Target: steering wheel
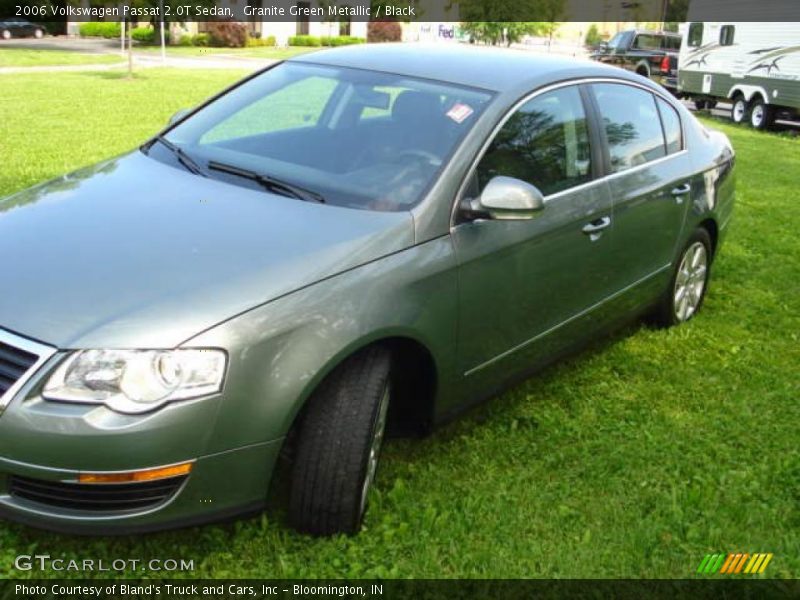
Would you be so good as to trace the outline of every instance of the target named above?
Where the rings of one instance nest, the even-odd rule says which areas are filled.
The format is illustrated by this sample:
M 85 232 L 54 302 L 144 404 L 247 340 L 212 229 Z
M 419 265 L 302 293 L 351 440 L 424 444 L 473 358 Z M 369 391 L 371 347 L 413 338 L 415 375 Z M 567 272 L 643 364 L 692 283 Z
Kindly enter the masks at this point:
M 406 157 L 418 159 L 427 162 L 433 166 L 437 166 L 441 165 L 441 159 L 433 153 L 424 150 L 416 149 L 410 149 L 399 152 L 395 157 L 399 159 Z

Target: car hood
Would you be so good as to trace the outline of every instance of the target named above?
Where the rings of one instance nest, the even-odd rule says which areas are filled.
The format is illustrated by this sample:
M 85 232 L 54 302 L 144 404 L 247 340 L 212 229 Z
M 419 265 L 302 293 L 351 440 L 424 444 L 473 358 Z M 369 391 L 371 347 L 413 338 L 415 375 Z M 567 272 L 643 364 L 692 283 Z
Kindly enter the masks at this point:
M 230 317 L 315 282 L 413 245 L 413 223 L 411 214 L 367 211 L 310 203 L 208 179 L 156 161 L 138 151 L 21 192 L 0 202 L 0 327 L 63 348 L 170 348 Z

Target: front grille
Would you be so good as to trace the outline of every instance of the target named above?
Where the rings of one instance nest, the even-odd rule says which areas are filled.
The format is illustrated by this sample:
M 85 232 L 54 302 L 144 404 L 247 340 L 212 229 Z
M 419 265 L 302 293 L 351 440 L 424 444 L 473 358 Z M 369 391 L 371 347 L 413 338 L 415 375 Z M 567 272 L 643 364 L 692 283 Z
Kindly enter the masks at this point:
M 12 496 L 54 507 L 95 512 L 121 512 L 146 509 L 161 504 L 170 498 L 178 489 L 187 476 L 183 476 L 146 482 L 111 484 L 84 484 L 42 480 L 19 476 L 10 476 L 9 481 L 9 491 Z
M 36 355 L 7 344 L 0 342 L 0 397 L 9 389 L 35 364 L 38 359 Z

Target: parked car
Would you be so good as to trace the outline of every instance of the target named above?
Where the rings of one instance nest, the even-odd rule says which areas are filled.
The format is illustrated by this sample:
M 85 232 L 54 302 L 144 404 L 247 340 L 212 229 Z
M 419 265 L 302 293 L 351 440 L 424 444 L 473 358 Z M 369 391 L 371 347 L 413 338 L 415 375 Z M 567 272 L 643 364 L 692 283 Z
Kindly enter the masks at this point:
M 727 231 L 734 199 L 733 152 L 725 135 L 709 131 L 663 88 L 617 68 L 507 50 L 442 45 L 431 48 L 388 44 L 304 54 L 258 72 L 180 117 L 138 150 L 12 195 L 0 205 L 0 278 L 5 284 L 0 300 L 0 512 L 8 518 L 51 529 L 105 534 L 175 527 L 260 510 L 279 454 L 290 457 L 290 523 L 317 535 L 359 530 L 385 433 L 425 430 L 622 322 L 646 314 L 667 327 L 689 321 L 702 305 L 713 260 Z
M 678 59 L 681 46 L 681 35 L 677 33 L 632 30 L 620 31 L 606 44 L 601 44 L 599 50 L 591 55 L 593 60 L 621 67 L 652 79 L 673 93 L 677 91 L 677 81 Z
M 14 18 L 8 18 L 6 19 L 0 19 L 0 38 L 7 40 L 13 37 L 29 37 L 42 38 L 45 33 L 44 28 L 40 25 L 32 23 L 24 19 Z

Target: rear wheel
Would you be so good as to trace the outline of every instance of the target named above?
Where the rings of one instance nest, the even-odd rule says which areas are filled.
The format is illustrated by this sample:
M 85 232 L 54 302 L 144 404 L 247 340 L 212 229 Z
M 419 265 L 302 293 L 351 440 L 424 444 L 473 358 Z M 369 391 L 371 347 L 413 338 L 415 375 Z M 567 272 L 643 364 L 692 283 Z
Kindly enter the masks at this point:
M 691 319 L 701 307 L 706 293 L 709 278 L 712 255 L 711 239 L 707 230 L 703 228 L 697 228 L 684 247 L 676 266 L 671 282 L 653 316 L 657 324 L 667 327 L 677 325 Z
M 750 124 L 756 129 L 762 130 L 770 127 L 774 121 L 772 107 L 764 102 L 759 96 L 753 103 L 750 114 Z
M 43 31 L 40 29 L 36 29 L 34 33 L 34 37 L 37 39 L 41 39 L 44 35 Z
M 707 103 L 706 100 L 700 99 L 695 99 L 693 102 L 694 106 L 696 110 L 703 110 L 707 107 Z
M 734 100 L 732 111 L 732 120 L 738 124 L 743 123 L 747 119 L 749 110 L 748 103 L 743 96 L 739 95 Z
M 291 476 L 290 523 L 298 530 L 316 535 L 353 534 L 360 529 L 370 489 L 374 480 L 384 436 L 391 393 L 390 374 L 391 355 L 388 349 L 378 346 L 367 349 L 348 359 L 330 375 L 310 399 L 299 427 L 296 454 Z

